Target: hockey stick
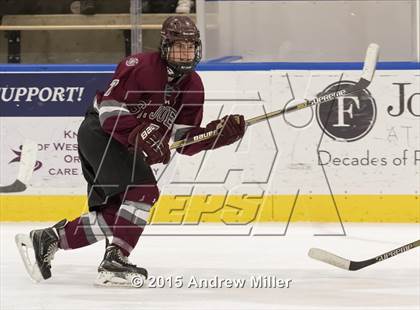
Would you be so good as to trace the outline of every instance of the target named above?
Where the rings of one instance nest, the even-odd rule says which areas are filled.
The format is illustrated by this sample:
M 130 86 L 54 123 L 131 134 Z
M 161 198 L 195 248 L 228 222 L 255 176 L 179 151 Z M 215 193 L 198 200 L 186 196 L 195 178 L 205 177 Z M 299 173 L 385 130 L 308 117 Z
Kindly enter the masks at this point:
M 22 147 L 19 169 L 18 175 L 16 180 L 12 184 L 5 186 L 0 186 L 0 193 L 8 193 L 23 192 L 27 188 L 27 184 L 32 176 L 34 167 L 36 162 L 37 144 L 33 142 L 29 141 L 25 141 Z
M 362 261 L 353 261 L 346 259 L 324 250 L 316 248 L 311 248 L 308 253 L 308 256 L 312 258 L 337 267 L 347 270 L 353 271 L 358 270 L 382 261 L 407 251 L 420 246 L 420 240 L 418 240 L 400 247 L 373 258 Z
M 334 100 L 334 99 L 356 93 L 368 87 L 372 80 L 374 75 L 379 54 L 379 44 L 371 43 L 367 50 L 362 74 L 358 82 L 354 85 L 346 89 L 343 89 L 336 92 L 332 92 L 315 98 L 311 100 L 305 99 L 300 103 L 283 109 L 278 110 L 246 120 L 246 127 L 268 119 L 288 113 Z M 176 149 L 212 138 L 219 134 L 220 129 L 215 129 L 215 130 L 207 132 L 185 139 L 174 142 L 170 147 L 170 149 Z

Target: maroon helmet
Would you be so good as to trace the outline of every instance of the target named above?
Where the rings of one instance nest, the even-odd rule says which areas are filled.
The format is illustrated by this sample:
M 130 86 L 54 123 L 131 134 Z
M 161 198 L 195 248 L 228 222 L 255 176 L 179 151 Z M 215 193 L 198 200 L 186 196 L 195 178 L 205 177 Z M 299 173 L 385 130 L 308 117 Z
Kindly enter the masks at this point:
M 202 54 L 201 53 L 201 45 L 200 34 L 194 22 L 188 16 L 171 16 L 165 20 L 162 26 L 160 50 L 162 59 L 167 63 L 169 69 L 173 70 L 175 75 L 181 75 L 194 69 L 196 65 L 200 62 Z M 175 41 L 191 42 L 195 45 L 194 58 L 190 61 L 175 62 L 169 59 L 170 50 Z

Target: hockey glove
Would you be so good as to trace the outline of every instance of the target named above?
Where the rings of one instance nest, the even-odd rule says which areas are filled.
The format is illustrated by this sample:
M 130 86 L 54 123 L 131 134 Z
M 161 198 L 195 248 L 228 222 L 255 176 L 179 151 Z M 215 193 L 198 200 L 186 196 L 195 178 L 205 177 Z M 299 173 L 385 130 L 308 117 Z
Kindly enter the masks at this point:
M 204 150 L 214 149 L 231 144 L 237 141 L 242 138 L 245 132 L 245 121 L 243 115 L 227 115 L 221 119 L 213 121 L 207 124 L 205 128 L 201 128 L 197 127 L 190 130 L 186 134 L 183 138 L 187 138 L 204 133 L 218 129 L 219 130 L 219 134 L 210 139 L 186 146 L 178 150 L 178 152 L 188 155 L 192 155 Z
M 130 134 L 128 138 L 129 143 L 133 146 L 138 150 L 142 151 L 147 155 L 146 162 L 150 165 L 160 163 L 167 164 L 170 160 L 169 137 L 165 137 L 161 132 L 159 126 L 155 124 L 145 122 L 135 128 Z
M 220 148 L 218 147 L 229 145 L 237 141 L 243 137 L 245 130 L 245 121 L 243 115 L 228 115 L 219 120 L 211 121 L 206 127 L 206 132 L 218 129 L 220 130 L 220 133 L 212 139 L 210 139 L 212 143 L 212 148 Z

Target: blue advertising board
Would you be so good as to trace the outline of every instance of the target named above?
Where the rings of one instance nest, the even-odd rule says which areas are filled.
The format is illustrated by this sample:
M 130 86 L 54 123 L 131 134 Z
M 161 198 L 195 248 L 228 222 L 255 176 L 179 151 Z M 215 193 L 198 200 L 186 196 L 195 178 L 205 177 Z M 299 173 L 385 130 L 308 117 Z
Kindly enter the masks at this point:
M 0 73 L 0 113 L 1 117 L 50 116 L 83 116 L 88 106 L 91 105 L 96 91 L 105 90 L 112 77 L 112 73 L 108 72 L 27 72 L 23 73 L 19 72 Z

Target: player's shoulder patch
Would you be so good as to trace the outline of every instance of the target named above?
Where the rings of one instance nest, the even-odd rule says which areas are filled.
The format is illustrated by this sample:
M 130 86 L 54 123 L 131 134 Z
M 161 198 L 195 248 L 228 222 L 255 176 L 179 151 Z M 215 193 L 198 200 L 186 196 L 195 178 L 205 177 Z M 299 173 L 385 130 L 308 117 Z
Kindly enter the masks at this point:
M 139 58 L 135 57 L 130 57 L 130 58 L 126 60 L 125 64 L 127 65 L 125 66 L 134 66 L 138 64 L 139 62 Z

